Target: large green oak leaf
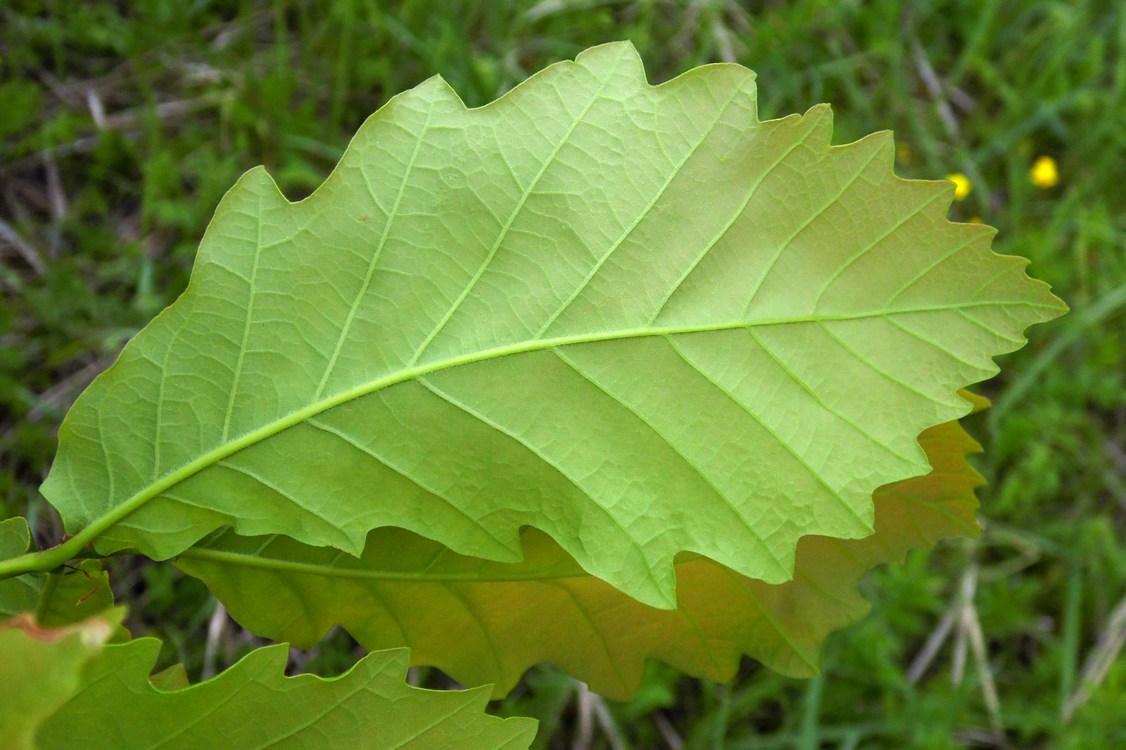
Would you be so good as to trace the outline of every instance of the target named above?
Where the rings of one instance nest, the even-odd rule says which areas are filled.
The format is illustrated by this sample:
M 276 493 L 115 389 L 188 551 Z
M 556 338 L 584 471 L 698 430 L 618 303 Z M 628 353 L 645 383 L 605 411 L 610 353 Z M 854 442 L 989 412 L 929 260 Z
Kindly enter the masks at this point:
M 332 549 L 311 548 L 281 537 L 244 539 L 227 532 L 182 554 L 176 565 L 205 581 L 239 622 L 255 633 L 311 648 L 333 624 L 340 624 L 369 649 L 409 645 L 415 662 L 438 666 L 465 684 L 495 683 L 495 698 L 506 694 L 530 665 L 547 662 L 557 664 L 604 695 L 625 700 L 639 687 L 646 659 L 658 658 L 690 674 L 722 682 L 733 677 L 742 655 L 750 655 L 774 670 L 793 676 L 810 676 L 817 671 L 822 643 L 827 634 L 860 618 L 868 609 L 856 586 L 870 566 L 899 561 L 909 549 L 930 548 L 940 537 L 977 535 L 975 487 L 983 481 L 965 460 L 978 446 L 956 422 L 925 430 L 920 440 L 933 467 L 932 473 L 879 488 L 875 495 L 875 535 L 856 541 L 809 535 L 798 542 L 794 580 L 774 585 L 744 577 L 697 554 L 677 560 L 678 608 L 670 611 L 646 606 L 587 573 L 546 536 L 529 530 L 524 537 L 525 561 L 512 565 L 459 556 L 399 529 L 375 530 L 360 561 Z
M 412 748 L 419 750 L 517 750 L 530 747 L 537 723 L 529 718 L 502 719 L 484 714 L 489 688 L 460 691 L 431 691 L 409 687 L 403 680 L 410 657 L 404 649 L 370 653 L 340 677 L 325 679 L 311 675 L 285 676 L 288 648 L 282 644 L 257 649 L 218 676 L 195 685 L 187 685 L 182 667 L 150 676 L 161 645 L 157 639 L 147 638 L 105 646 L 122 612 L 118 610 L 115 618 L 92 618 L 64 628 L 46 628 L 27 615 L 0 622 L 0 740 L 10 750 L 116 750 L 136 748 L 277 748 L 333 750 Z
M 521 529 L 531 526 L 555 541 L 583 569 L 650 606 L 675 607 L 674 558 L 683 551 L 702 555 L 746 577 L 779 584 L 791 578 L 798 539 L 809 534 L 854 539 L 873 533 L 875 488 L 929 471 L 917 435 L 968 411 L 956 390 L 996 373 L 992 357 L 1021 347 L 1026 326 L 1060 315 L 1063 305 L 1023 271 L 1026 261 L 990 251 L 991 229 L 947 221 L 952 184 L 896 178 L 889 133 L 832 148 L 828 107 L 764 123 L 757 120 L 754 75 L 738 65 L 705 66 L 654 88 L 630 44 L 610 44 L 550 67 L 488 106 L 471 110 L 437 77 L 391 100 L 362 126 L 335 171 L 310 198 L 291 204 L 262 168 L 248 172 L 222 200 L 202 243 L 188 290 L 125 348 L 116 363 L 84 392 L 63 423 L 58 456 L 43 489 L 76 539 L 103 553 L 135 549 L 159 560 L 174 556 L 223 525 L 242 535 L 283 534 L 301 543 L 359 555 L 376 527 L 403 528 L 461 554 L 507 563 L 521 559 Z

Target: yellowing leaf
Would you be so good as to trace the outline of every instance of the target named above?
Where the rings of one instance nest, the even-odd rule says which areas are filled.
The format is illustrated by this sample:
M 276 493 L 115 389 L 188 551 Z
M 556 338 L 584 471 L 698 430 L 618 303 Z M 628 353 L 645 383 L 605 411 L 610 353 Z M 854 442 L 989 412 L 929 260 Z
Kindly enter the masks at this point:
M 876 534 L 860 541 L 808 536 L 799 541 L 794 580 L 775 586 L 744 577 L 706 558 L 692 555 L 677 561 L 678 610 L 650 608 L 584 571 L 543 533 L 529 532 L 524 536 L 526 560 L 519 564 L 503 564 L 462 557 L 397 529 L 373 531 L 361 561 L 332 550 L 306 547 L 282 538 L 241 538 L 228 534 L 184 553 L 177 565 L 206 582 L 237 620 L 256 633 L 309 647 L 337 622 L 370 649 L 409 644 L 416 663 L 436 665 L 466 684 L 495 683 L 497 697 L 509 691 L 527 667 L 544 661 L 557 664 L 605 695 L 625 699 L 639 686 L 645 659 L 659 658 L 691 674 L 717 680 L 730 679 L 744 653 L 785 674 L 807 676 L 815 672 L 825 635 L 859 618 L 868 608 L 855 586 L 872 565 L 900 560 L 908 549 L 931 547 L 941 537 L 976 534 L 974 487 L 982 480 L 964 458 L 978 447 L 955 422 L 930 429 L 919 438 L 934 468 L 931 474 L 881 488 L 876 494 Z
M 92 543 L 102 554 L 132 548 L 158 559 L 172 557 L 224 525 L 243 535 L 285 534 L 298 542 L 359 555 L 372 529 L 398 526 L 464 555 L 511 563 L 521 559 L 521 528 L 539 529 L 593 575 L 653 607 L 675 607 L 674 559 L 684 551 L 703 555 L 745 577 L 781 584 L 791 577 L 798 540 L 810 534 L 859 539 L 872 533 L 874 489 L 929 470 L 916 438 L 922 430 L 965 414 L 957 389 L 995 374 L 994 356 L 1021 347 L 1025 327 L 1061 314 L 1063 304 L 1022 272 L 1026 261 L 990 252 L 990 228 L 948 222 L 950 183 L 899 180 L 892 173 L 894 147 L 887 133 L 832 148 L 829 108 L 760 123 L 752 72 L 733 64 L 699 68 L 661 86 L 649 86 L 632 46 L 612 43 L 550 67 L 489 106 L 469 111 L 443 81 L 435 78 L 392 100 L 364 124 L 331 177 L 308 199 L 290 204 L 261 168 L 247 173 L 222 201 L 201 246 L 189 289 L 126 347 L 116 364 L 91 385 L 64 420 L 58 456 L 42 491 L 63 516 L 73 549 Z

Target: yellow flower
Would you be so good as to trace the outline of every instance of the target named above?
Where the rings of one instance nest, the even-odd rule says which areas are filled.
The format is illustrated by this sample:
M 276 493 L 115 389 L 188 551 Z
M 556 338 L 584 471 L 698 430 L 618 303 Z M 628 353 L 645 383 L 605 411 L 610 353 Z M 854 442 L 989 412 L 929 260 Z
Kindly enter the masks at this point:
M 955 201 L 963 201 L 972 191 L 972 183 L 966 175 L 959 173 L 946 175 L 946 179 L 954 183 L 955 187 L 955 193 L 954 197 Z
M 1030 178 L 1032 183 L 1036 186 L 1042 189 L 1048 189 L 1057 185 L 1059 181 L 1059 175 L 1056 161 L 1050 156 L 1042 155 L 1036 159 L 1030 171 Z

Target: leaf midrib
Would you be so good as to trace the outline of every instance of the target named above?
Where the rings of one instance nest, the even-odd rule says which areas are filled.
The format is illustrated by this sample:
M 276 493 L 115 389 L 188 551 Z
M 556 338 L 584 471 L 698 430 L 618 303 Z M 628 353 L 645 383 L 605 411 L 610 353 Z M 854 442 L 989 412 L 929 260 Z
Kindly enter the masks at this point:
M 893 315 L 953 311 L 977 307 L 1006 307 L 1021 306 L 1055 310 L 1053 306 L 1024 301 L 999 300 L 868 311 L 859 313 L 831 314 L 815 314 L 751 321 L 745 320 L 711 324 L 674 327 L 650 327 L 534 339 L 463 354 L 409 367 L 363 383 L 312 403 L 216 447 L 143 488 L 75 534 L 69 541 L 73 546 L 86 545 L 152 499 L 225 458 L 267 439 L 337 406 L 389 387 L 434 373 L 462 366 L 525 353 L 581 344 L 775 326 L 879 318 Z
M 580 568 L 566 573 L 531 571 L 527 573 L 506 573 L 499 575 L 482 575 L 476 572 L 434 574 L 424 570 L 417 572 L 397 572 L 388 570 L 339 567 L 331 564 L 289 560 L 243 552 L 213 549 L 205 547 L 190 547 L 178 555 L 177 559 L 199 560 L 213 563 L 259 569 L 277 573 L 291 573 L 326 578 L 393 582 L 402 581 L 442 584 L 451 583 L 472 583 L 479 584 L 569 580 L 595 578 L 594 574 Z M 682 550 L 674 564 L 678 566 L 702 559 L 707 559 L 703 554 Z

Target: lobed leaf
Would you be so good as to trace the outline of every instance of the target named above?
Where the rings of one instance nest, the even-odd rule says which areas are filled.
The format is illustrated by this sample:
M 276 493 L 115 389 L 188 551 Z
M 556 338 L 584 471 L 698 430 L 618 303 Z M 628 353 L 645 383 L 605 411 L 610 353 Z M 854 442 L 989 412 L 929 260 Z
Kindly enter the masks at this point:
M 257 634 L 310 647 L 334 624 L 340 624 L 368 648 L 409 645 L 415 662 L 437 666 L 465 684 L 496 683 L 495 698 L 506 694 L 530 665 L 545 662 L 557 664 L 604 695 L 625 700 L 638 688 L 646 658 L 658 658 L 690 674 L 720 681 L 731 679 L 744 653 L 785 674 L 807 677 L 816 671 L 822 642 L 828 633 L 860 618 L 868 608 L 855 586 L 870 566 L 899 560 L 910 549 L 931 547 L 941 537 L 976 535 L 974 488 L 982 482 L 965 457 L 979 446 L 954 422 L 926 430 L 919 439 L 934 469 L 930 474 L 883 487 L 875 494 L 876 534 L 858 541 L 809 536 L 798 543 L 794 580 L 777 586 L 753 580 L 700 556 L 681 556 L 676 565 L 679 607 L 672 611 L 647 607 L 586 572 L 545 535 L 530 530 L 524 536 L 525 561 L 506 565 L 460 556 L 399 529 L 373 531 L 360 561 L 334 550 L 308 547 L 284 538 L 240 538 L 228 532 L 183 554 L 176 565 L 205 581 L 239 622 Z
M 341 677 L 326 679 L 310 675 L 284 676 L 288 650 L 284 644 L 259 648 L 214 678 L 190 687 L 181 687 L 180 675 L 163 673 L 151 681 L 149 675 L 160 648 L 159 640 L 145 638 L 106 647 L 84 671 L 81 688 L 39 729 L 37 739 L 40 750 L 73 748 L 78 737 L 84 750 L 154 747 L 191 750 L 198 748 L 258 748 L 334 750 L 412 748 L 419 750 L 515 750 L 528 747 L 535 733 L 536 721 L 522 718 L 501 719 L 483 714 L 489 690 L 433 691 L 408 687 L 403 681 L 409 657 L 404 650 L 370 653 Z
M 134 339 L 73 407 L 60 430 L 60 451 L 42 491 L 62 514 L 68 532 L 104 553 L 133 548 L 157 559 L 172 557 L 224 525 L 243 535 L 282 534 L 307 545 L 359 555 L 373 528 L 403 528 L 466 556 L 511 563 L 521 560 L 521 528 L 539 529 L 591 574 L 652 607 L 675 607 L 675 556 L 695 552 L 746 577 L 779 584 L 792 578 L 797 541 L 808 534 L 854 539 L 872 534 L 874 489 L 928 471 L 917 434 L 967 411 L 956 390 L 995 374 L 994 356 L 1021 347 L 1026 326 L 1061 314 L 1063 304 L 1022 272 L 1026 261 L 990 252 L 991 229 L 947 221 L 951 184 L 896 179 L 888 133 L 832 148 L 829 108 L 760 123 L 752 72 L 733 64 L 702 67 L 658 87 L 649 86 L 632 46 L 612 43 L 550 67 L 487 107 L 471 110 L 437 77 L 393 99 L 363 125 L 333 174 L 311 198 L 291 204 L 261 168 L 247 173 L 223 200 L 204 238 L 187 292 Z
M 149 637 L 117 645 L 105 645 L 119 625 L 121 609 L 107 618 L 97 617 L 63 628 L 45 628 L 28 614 L 0 623 L 0 738 L 13 750 L 160 748 L 304 748 L 321 750 L 413 748 L 420 750 L 515 750 L 529 747 L 537 722 L 521 718 L 504 720 L 483 714 L 489 690 L 431 691 L 408 687 L 403 681 L 409 657 L 405 650 L 370 653 L 345 674 L 329 680 L 309 675 L 285 677 L 288 648 L 282 644 L 258 649 L 213 679 L 189 687 L 181 666 L 149 677 L 161 643 Z

